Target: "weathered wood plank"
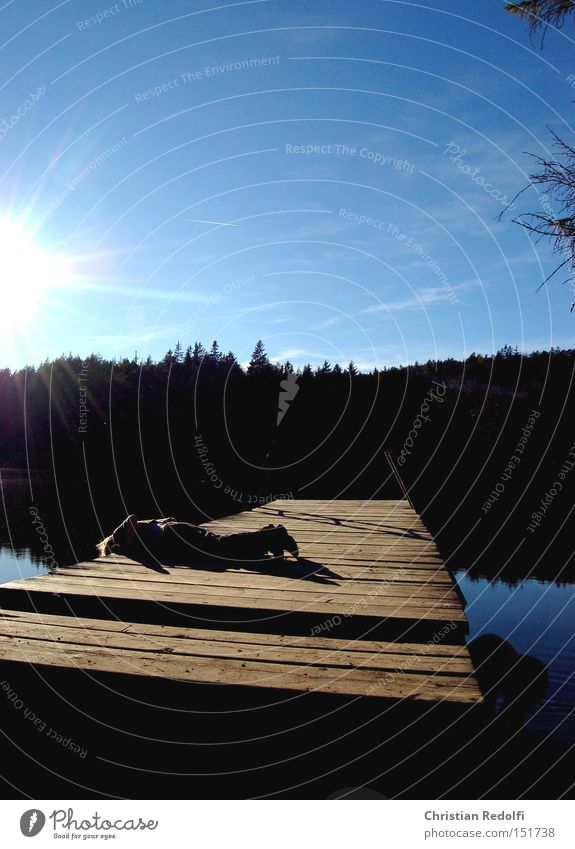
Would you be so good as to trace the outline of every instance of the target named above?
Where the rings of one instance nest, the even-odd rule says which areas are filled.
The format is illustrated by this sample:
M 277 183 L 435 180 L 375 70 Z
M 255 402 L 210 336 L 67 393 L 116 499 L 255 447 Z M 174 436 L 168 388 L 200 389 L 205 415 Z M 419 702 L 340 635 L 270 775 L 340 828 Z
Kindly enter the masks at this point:
M 322 665 L 304 667 L 282 663 L 195 656 L 191 657 L 176 656 L 171 653 L 144 653 L 139 650 L 124 649 L 118 652 L 92 646 L 10 638 L 0 643 L 0 660 L 20 661 L 33 664 L 75 668 L 120 674 L 139 675 L 208 684 L 226 684 L 357 696 L 361 695 L 379 698 L 440 701 L 444 699 L 464 703 L 476 703 L 478 699 L 477 685 L 472 677 L 434 674 L 429 676 L 407 672 L 390 673 L 383 670 L 365 670 L 356 666 L 344 670 Z
M 169 636 L 156 630 L 146 634 L 138 632 L 137 626 L 126 626 L 110 630 L 91 626 L 63 626 L 58 622 L 36 621 L 37 614 L 29 614 L 26 621 L 11 621 L 0 616 L 0 635 L 18 639 L 91 646 L 98 646 L 112 650 L 129 649 L 150 652 L 171 652 L 179 655 L 224 657 L 289 663 L 301 666 L 324 665 L 392 670 L 406 666 L 406 656 L 409 657 L 408 670 L 412 673 L 460 674 L 467 676 L 474 674 L 470 659 L 457 652 L 456 647 L 442 657 L 425 653 L 425 647 L 410 645 L 410 653 L 395 651 L 395 644 L 374 643 L 368 651 L 361 640 L 346 644 L 344 640 L 330 640 L 319 645 L 314 637 L 292 645 L 276 642 L 264 642 L 261 637 L 270 635 L 243 634 L 241 639 L 222 639 L 218 632 L 203 632 L 195 628 L 193 638 L 181 629 L 178 636 Z
M 47 575 L 18 581 L 3 585 L 2 591 L 27 592 L 32 594 L 47 593 L 59 595 L 95 596 L 102 599 L 106 598 L 153 601 L 160 603 L 210 607 L 224 607 L 263 611 L 310 612 L 324 614 L 328 617 L 352 615 L 380 618 L 392 618 L 416 620 L 447 621 L 451 620 L 465 622 L 465 616 L 459 604 L 439 599 L 429 604 L 426 600 L 373 598 L 366 601 L 363 597 L 359 602 L 352 594 L 327 594 L 317 597 L 312 594 L 302 594 L 277 591 L 252 593 L 248 590 L 202 587 L 194 591 L 186 589 L 181 591 L 169 584 L 170 589 L 159 588 L 146 582 L 126 582 L 101 579 L 93 581 L 54 575 Z
M 363 555 L 353 548 L 346 552 L 340 548 L 329 548 L 323 547 L 316 550 L 321 559 L 318 561 L 308 549 L 305 554 L 301 556 L 300 562 L 316 562 L 318 566 L 329 566 L 335 563 L 343 565 L 357 566 L 363 564 L 367 566 L 389 568 L 397 564 L 409 564 L 415 568 L 440 570 L 445 572 L 445 566 L 439 554 L 427 552 L 422 554 L 408 555 L 398 551 L 387 553 L 385 549 L 376 551 L 368 555 Z M 240 564 L 228 561 L 222 561 L 227 568 L 246 568 L 250 563 Z M 103 559 L 107 562 L 125 562 L 128 558 L 119 559 L 118 555 L 110 555 Z M 197 565 L 200 567 L 208 562 L 206 558 L 198 553 Z M 101 562 L 102 558 L 99 557 L 87 562 Z M 210 563 L 211 568 L 217 561 L 216 557 Z
M 453 582 L 443 566 L 426 569 L 420 568 L 416 565 L 389 567 L 382 563 L 379 567 L 366 561 L 365 565 L 338 565 L 336 576 L 339 580 L 354 580 L 425 584 L 453 586 Z M 82 570 L 105 569 L 128 575 L 135 574 L 162 574 L 151 564 L 147 566 L 120 556 L 112 556 L 67 566 L 66 570 Z M 231 564 L 222 567 L 221 564 L 202 565 L 192 566 L 163 565 L 164 572 L 177 578 L 190 572 L 208 575 L 226 573 L 231 575 L 256 574 L 267 574 L 263 569 L 255 566 Z M 314 575 L 328 578 L 332 570 L 326 568 L 324 564 L 316 563 L 317 571 L 312 571 L 314 565 L 308 561 L 301 570 L 301 574 L 310 576 L 305 580 L 312 580 Z M 292 567 L 285 566 L 281 564 L 270 564 L 271 568 L 283 569 L 287 573 Z M 294 577 L 298 577 L 298 566 Z
M 90 632 L 121 632 L 141 635 L 184 640 L 213 640 L 217 642 L 240 644 L 256 642 L 260 645 L 275 647 L 287 646 L 294 648 L 328 649 L 333 652 L 341 650 L 399 655 L 420 655 L 431 658 L 464 658 L 467 665 L 471 668 L 471 662 L 465 645 L 452 645 L 432 642 L 428 644 L 378 641 L 366 639 L 356 640 L 340 639 L 335 637 L 257 633 L 241 630 L 232 631 L 143 623 L 132 623 L 111 619 L 96 619 L 66 615 L 41 614 L 27 611 L 4 611 L 0 616 L 1 633 L 15 634 L 30 626 L 60 632 L 65 629 L 82 630 Z
M 440 599 L 452 601 L 458 604 L 459 600 L 451 585 L 440 586 L 423 580 L 406 584 L 399 581 L 366 580 L 361 576 L 349 579 L 344 579 L 338 576 L 324 577 L 318 576 L 317 581 L 267 574 L 254 571 L 215 572 L 196 570 L 185 572 L 163 574 L 152 569 L 128 572 L 121 568 L 107 568 L 99 565 L 95 568 L 59 568 L 55 575 L 92 580 L 107 579 L 129 581 L 139 586 L 140 582 L 170 586 L 176 588 L 202 586 L 245 589 L 278 590 L 302 593 L 325 594 L 327 586 L 346 595 L 369 596 L 376 592 L 385 592 L 386 597 Z

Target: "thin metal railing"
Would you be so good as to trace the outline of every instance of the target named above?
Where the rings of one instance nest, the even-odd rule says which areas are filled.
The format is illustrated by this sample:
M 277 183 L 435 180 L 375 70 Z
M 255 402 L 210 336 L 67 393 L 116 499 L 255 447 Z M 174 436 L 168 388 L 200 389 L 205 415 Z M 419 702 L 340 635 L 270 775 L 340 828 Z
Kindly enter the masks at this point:
M 400 475 L 393 458 L 390 450 L 385 450 L 384 454 L 389 464 L 397 482 L 405 498 L 408 502 L 411 507 L 415 510 L 415 507 L 409 495 L 409 493 Z

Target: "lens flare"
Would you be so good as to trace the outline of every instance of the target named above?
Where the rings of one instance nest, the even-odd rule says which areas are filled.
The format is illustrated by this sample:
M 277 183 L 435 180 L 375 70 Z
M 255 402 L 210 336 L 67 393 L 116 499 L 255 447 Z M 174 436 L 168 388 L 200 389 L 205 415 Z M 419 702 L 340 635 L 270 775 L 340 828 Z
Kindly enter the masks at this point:
M 2 300 L 1 304 L 4 332 L 17 331 L 26 331 L 40 311 L 51 289 L 64 285 L 69 277 L 69 272 L 66 261 L 35 241 L 32 235 L 19 223 L 6 218 L 0 218 L 0 289 Z

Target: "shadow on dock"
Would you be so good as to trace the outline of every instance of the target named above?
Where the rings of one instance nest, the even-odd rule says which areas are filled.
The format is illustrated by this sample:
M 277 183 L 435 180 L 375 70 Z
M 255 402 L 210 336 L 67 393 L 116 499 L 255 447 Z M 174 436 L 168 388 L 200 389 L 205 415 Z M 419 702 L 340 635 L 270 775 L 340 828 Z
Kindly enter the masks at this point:
M 179 683 L 126 676 L 4 663 L 0 688 L 4 798 L 33 797 L 110 798 L 332 798 L 342 787 L 363 788 L 387 798 L 516 798 L 521 795 L 536 798 L 557 798 L 571 782 L 561 763 L 562 750 L 549 742 L 541 750 L 525 731 L 511 735 L 492 722 L 482 708 L 351 698 L 222 686 Z

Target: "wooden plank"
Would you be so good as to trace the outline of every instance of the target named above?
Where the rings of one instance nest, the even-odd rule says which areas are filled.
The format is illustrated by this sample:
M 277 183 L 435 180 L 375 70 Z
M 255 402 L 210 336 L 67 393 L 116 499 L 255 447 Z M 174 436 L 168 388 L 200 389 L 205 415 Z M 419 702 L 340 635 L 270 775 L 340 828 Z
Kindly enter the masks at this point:
M 316 517 L 306 519 L 299 516 L 284 516 L 274 522 L 269 523 L 269 517 L 264 518 L 254 511 L 248 514 L 238 514 L 234 516 L 213 520 L 200 526 L 210 529 L 216 526 L 238 528 L 236 527 L 248 525 L 258 528 L 270 524 L 280 524 L 286 527 L 297 527 L 301 532 L 322 530 L 328 533 L 334 533 L 338 531 L 346 531 L 350 533 L 374 532 L 399 537 L 411 537 L 432 540 L 432 536 L 422 523 L 398 521 L 394 519 L 388 521 L 386 517 L 378 518 L 357 517 L 357 519 L 332 517 L 321 520 Z
M 279 498 L 262 504 L 252 504 L 251 509 L 265 510 L 270 509 L 281 510 L 285 508 L 316 513 L 340 509 L 344 509 L 348 512 L 355 510 L 365 510 L 372 509 L 380 513 L 403 509 L 412 515 L 416 512 L 405 499 L 364 499 L 350 498 L 320 499 L 299 497 L 297 498 L 283 499 Z M 250 505 L 246 505 L 247 510 L 250 509 Z
M 0 660 L 18 661 L 24 659 L 26 663 L 82 669 L 95 672 L 109 672 L 209 684 L 222 684 L 358 696 L 438 702 L 444 700 L 470 704 L 477 703 L 477 694 L 473 685 L 456 677 L 446 676 L 396 675 L 392 682 L 385 681 L 385 673 L 376 674 L 370 671 L 354 670 L 335 677 L 329 668 L 315 667 L 313 671 L 307 670 L 286 671 L 285 665 L 266 664 L 262 671 L 262 665 L 245 662 L 240 665 L 234 661 L 195 658 L 193 662 L 169 656 L 143 655 L 137 652 L 123 651 L 119 657 L 96 648 L 46 645 L 38 641 L 12 643 L 0 646 Z
M 209 528 L 212 522 L 233 525 L 241 523 L 251 523 L 258 526 L 269 524 L 296 525 L 302 529 L 309 528 L 320 528 L 327 529 L 346 528 L 352 531 L 371 528 L 403 534 L 413 532 L 431 536 L 424 523 L 415 517 L 410 518 L 393 515 L 359 514 L 352 517 L 349 513 L 338 516 L 329 514 L 323 516 L 300 513 L 294 513 L 272 516 L 268 515 L 264 516 L 256 511 L 253 511 L 204 522 L 203 526 Z
M 321 560 L 308 555 L 300 558 L 298 562 L 305 567 L 315 564 L 318 568 L 324 566 L 329 567 L 335 564 L 346 566 L 360 567 L 362 565 L 373 568 L 387 568 L 391 569 L 408 568 L 440 571 L 447 575 L 445 565 L 438 555 L 413 556 L 403 555 L 399 552 L 387 556 L 383 554 L 363 556 L 353 550 L 348 553 L 321 550 Z M 249 562 L 242 563 L 226 561 L 219 561 L 216 557 L 210 561 L 198 555 L 197 565 L 200 569 L 204 565 L 209 565 L 211 569 L 219 563 L 230 569 L 249 568 Z M 92 561 L 84 561 L 92 563 L 97 562 L 117 563 L 138 562 L 116 555 L 110 555 L 102 558 L 99 557 Z M 174 568 L 190 568 L 189 566 L 174 564 Z M 294 562 L 286 558 L 285 563 Z
M 389 535 L 371 533 L 361 534 L 348 534 L 345 530 L 322 533 L 312 533 L 300 532 L 290 527 L 289 532 L 295 537 L 300 549 L 305 549 L 311 545 L 322 546 L 326 545 L 333 546 L 342 546 L 346 548 L 352 548 L 358 546 L 368 546 L 389 551 L 397 550 L 404 552 L 412 552 L 429 551 L 439 556 L 434 542 L 430 540 L 418 540 L 411 538 L 400 538 Z M 220 533 L 228 533 L 232 531 L 231 527 L 214 526 L 213 531 Z M 250 530 L 243 524 L 235 529 L 243 531 Z
M 436 701 L 446 699 L 462 703 L 476 703 L 480 697 L 473 677 L 435 674 L 430 676 L 405 672 L 388 673 L 382 670 L 365 670 L 360 668 L 338 669 L 322 665 L 303 667 L 280 663 L 208 657 L 182 657 L 167 653 L 146 653 L 136 650 L 125 649 L 115 652 L 100 647 L 11 638 L 0 643 L 0 659 L 26 663 L 152 677 L 208 684 L 221 684 L 326 693 L 355 696 L 361 695 L 379 698 Z
M 369 596 L 375 592 L 385 592 L 386 597 L 399 597 L 453 600 L 459 603 L 457 595 L 449 585 L 436 585 L 421 580 L 417 582 L 407 583 L 378 580 L 367 581 L 361 577 L 346 579 L 336 576 L 317 581 L 272 575 L 255 571 L 213 571 L 191 570 L 187 573 L 163 574 L 152 569 L 131 572 L 103 567 L 99 565 L 95 568 L 86 567 L 60 568 L 54 574 L 65 576 L 97 580 L 101 578 L 151 584 L 169 585 L 175 587 L 186 587 L 203 586 L 236 588 L 241 589 L 284 590 L 306 593 L 325 594 L 325 587 L 329 585 L 345 594 Z
M 417 545 L 382 544 L 364 539 L 355 543 L 348 540 L 348 544 L 342 542 L 336 543 L 328 539 L 322 540 L 311 540 L 302 546 L 301 556 L 313 559 L 315 553 L 324 557 L 329 555 L 331 550 L 332 556 L 342 556 L 344 552 L 348 552 L 355 557 L 362 555 L 368 559 L 372 559 L 377 555 L 379 561 L 399 555 L 414 557 L 436 558 L 440 563 L 440 556 L 434 544 L 424 543 Z
M 204 587 L 193 592 L 189 590 L 181 592 L 174 588 L 160 589 L 145 582 L 140 586 L 132 582 L 105 580 L 93 582 L 77 578 L 73 579 L 62 576 L 48 575 L 16 581 L 2 586 L 3 591 L 72 595 L 95 596 L 101 599 L 121 599 L 153 601 L 158 603 L 200 606 L 242 608 L 252 611 L 310 612 L 324 614 L 328 616 L 352 614 L 357 617 L 394 618 L 416 620 L 458 621 L 465 622 L 465 616 L 459 605 L 439 599 L 430 604 L 424 601 L 406 599 L 396 602 L 386 598 L 356 601 L 352 595 L 341 595 L 336 599 L 335 594 L 316 597 L 312 594 L 301 595 L 286 592 L 249 594 L 249 591 L 236 590 L 232 592 Z
M 54 592 L 58 586 L 67 586 L 71 585 L 91 587 L 102 593 L 109 588 L 126 589 L 154 595 L 156 591 L 168 591 L 181 596 L 202 592 L 219 596 L 233 594 L 237 596 L 252 595 L 257 591 L 263 598 L 283 598 L 295 601 L 305 599 L 340 601 L 353 604 L 357 596 L 373 604 L 384 599 L 384 603 L 401 603 L 402 599 L 412 599 L 415 606 L 425 604 L 460 605 L 459 597 L 453 590 L 441 588 L 433 589 L 419 583 L 406 588 L 392 583 L 370 582 L 364 592 L 356 582 L 319 584 L 301 581 L 297 586 L 295 581 L 270 580 L 268 585 L 264 587 L 265 580 L 258 581 L 255 573 L 248 573 L 248 581 L 226 580 L 224 572 L 213 576 L 212 580 L 197 581 L 180 579 L 163 579 L 158 572 L 154 578 L 146 576 L 123 576 L 96 572 L 90 575 L 78 570 L 64 570 L 54 573 L 20 580 L 4 585 L 5 589 L 48 587 L 50 592 Z
M 454 650 L 442 657 L 425 653 L 425 647 L 411 645 L 409 656 L 405 649 L 399 653 L 394 644 L 374 642 L 368 651 L 361 640 L 347 645 L 343 640 L 329 640 L 318 646 L 315 637 L 290 644 L 263 641 L 258 634 L 243 634 L 241 639 L 232 631 L 233 639 L 222 639 L 218 632 L 204 632 L 195 628 L 193 638 L 181 628 L 177 636 L 170 636 L 155 629 L 149 634 L 139 633 L 135 625 L 112 629 L 98 628 L 93 623 L 99 620 L 92 620 L 89 627 L 69 625 L 65 628 L 56 622 L 36 621 L 30 613 L 27 621 L 9 621 L 0 616 L 0 635 L 19 639 L 99 646 L 114 650 L 131 649 L 139 651 L 170 652 L 177 654 L 236 658 L 297 664 L 301 667 L 320 664 L 341 667 L 356 667 L 391 670 L 406 666 L 406 657 L 409 657 L 409 672 L 473 675 L 473 668 L 469 658 Z
M 62 616 L 23 611 L 4 611 L 0 616 L 0 628 L 10 634 L 20 633 L 20 628 L 34 626 L 48 630 L 78 629 L 93 632 L 120 632 L 186 640 L 209 640 L 239 644 L 256 642 L 261 645 L 310 648 L 324 648 L 335 652 L 340 650 L 403 655 L 417 654 L 431 658 L 444 658 L 463 657 L 467 665 L 471 663 L 466 646 L 431 642 L 430 644 L 391 642 L 364 639 L 358 640 L 341 639 L 334 637 L 257 633 L 240 630 L 229 631 L 145 623 L 132 623 L 111 619 L 97 619 L 67 615 Z
M 453 582 L 443 566 L 434 568 L 424 569 L 416 566 L 389 568 L 384 564 L 378 566 L 366 561 L 365 565 L 338 565 L 336 577 L 341 580 L 390 581 L 405 583 L 428 583 L 432 585 L 445 585 L 452 586 Z M 113 569 L 123 574 L 142 574 L 150 572 L 160 574 L 152 565 L 147 566 L 120 556 L 112 556 L 83 562 L 64 568 L 72 570 Z M 218 569 L 217 564 L 204 568 L 199 564 L 195 566 L 162 566 L 166 573 L 175 577 L 192 572 L 202 572 L 212 574 L 224 571 L 230 574 L 262 574 L 262 570 L 248 564 L 242 567 L 234 564 Z M 309 581 L 316 575 L 329 577 L 331 570 L 319 571 L 326 568 L 318 563 L 318 572 L 309 571 L 307 562 L 302 571 L 310 576 Z M 282 568 L 281 562 L 276 568 Z

